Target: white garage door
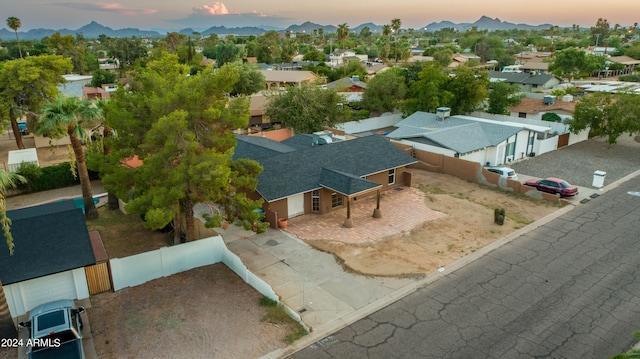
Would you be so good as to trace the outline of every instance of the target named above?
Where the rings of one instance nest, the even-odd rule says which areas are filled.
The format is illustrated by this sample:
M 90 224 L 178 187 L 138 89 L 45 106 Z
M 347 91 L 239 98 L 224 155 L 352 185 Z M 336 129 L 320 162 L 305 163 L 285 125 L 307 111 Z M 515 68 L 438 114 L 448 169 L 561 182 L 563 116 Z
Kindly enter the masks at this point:
M 304 194 L 298 194 L 300 195 L 295 195 L 287 198 L 288 210 L 288 214 L 289 218 L 305 214 L 304 213 Z
M 77 297 L 74 283 L 72 271 L 68 271 L 22 282 L 20 284 L 24 302 L 25 308 L 29 310 L 38 305 L 59 299 L 74 299 Z

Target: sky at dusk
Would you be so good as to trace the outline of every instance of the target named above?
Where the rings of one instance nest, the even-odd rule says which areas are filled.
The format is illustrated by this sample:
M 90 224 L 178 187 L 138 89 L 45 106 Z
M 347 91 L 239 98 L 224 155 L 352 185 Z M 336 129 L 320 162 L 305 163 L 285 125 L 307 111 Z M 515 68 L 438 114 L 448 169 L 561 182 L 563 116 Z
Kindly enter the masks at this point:
M 228 0 L 224 2 L 207 2 L 196 0 L 133 0 L 113 3 L 96 0 L 0 0 L 0 16 L 4 16 L 1 26 L 6 28 L 6 18 L 14 16 L 20 19 L 22 24 L 21 31 L 38 28 L 74 30 L 93 21 L 115 29 L 128 28 L 177 30 L 187 28 L 202 30 L 215 26 L 237 27 L 242 26 L 272 26 L 280 28 L 309 21 L 323 25 L 335 25 L 347 23 L 351 28 L 370 21 L 378 25 L 389 24 L 393 18 L 400 18 L 403 28 L 419 29 L 433 22 L 448 20 L 455 23 L 474 22 L 484 15 L 504 21 L 534 25 L 547 23 L 560 26 L 570 26 L 576 24 L 586 27 L 593 26 L 599 18 L 607 19 L 611 25 L 631 26 L 636 22 L 640 22 L 640 0 L 611 0 L 605 1 L 583 0 L 539 0 L 535 1 L 509 0 L 394 0 L 377 0 L 355 1 L 333 0 L 314 1 L 302 0 Z

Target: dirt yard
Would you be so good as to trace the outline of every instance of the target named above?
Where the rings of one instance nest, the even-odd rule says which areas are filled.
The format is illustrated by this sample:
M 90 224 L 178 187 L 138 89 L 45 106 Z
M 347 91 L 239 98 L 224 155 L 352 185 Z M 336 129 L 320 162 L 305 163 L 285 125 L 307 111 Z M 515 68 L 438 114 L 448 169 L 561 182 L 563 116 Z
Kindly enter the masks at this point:
M 222 263 L 195 269 L 115 292 L 102 293 L 91 297 L 92 307 L 86 311 L 89 316 L 98 358 L 255 358 L 286 346 L 285 337 L 292 329 L 287 325 L 277 325 L 261 320 L 267 308 L 258 305 L 260 294 L 242 280 Z
M 359 244 L 348 244 L 338 241 L 325 241 L 321 240 L 307 241 L 313 246 L 321 250 L 335 254 L 347 269 L 365 275 L 388 276 L 413 276 L 431 272 L 483 247 L 559 209 L 560 205 L 515 195 L 486 186 L 482 186 L 447 175 L 412 169 L 414 186 L 425 193 L 425 199 L 428 208 L 445 214 L 446 216 L 427 222 L 407 233 L 387 237 L 373 243 Z M 504 208 L 506 212 L 505 224 L 501 226 L 494 223 L 494 208 Z

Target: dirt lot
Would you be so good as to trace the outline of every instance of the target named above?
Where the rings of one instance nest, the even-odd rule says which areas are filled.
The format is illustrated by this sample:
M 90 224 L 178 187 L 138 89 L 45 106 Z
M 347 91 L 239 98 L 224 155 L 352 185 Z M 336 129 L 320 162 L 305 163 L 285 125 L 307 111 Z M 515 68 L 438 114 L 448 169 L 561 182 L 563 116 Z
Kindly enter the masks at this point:
M 92 308 L 88 310 L 98 358 L 255 358 L 286 346 L 284 339 L 290 330 L 289 326 L 272 324 L 261 320 L 267 309 L 257 305 L 260 295 L 222 263 L 195 269 L 115 292 L 108 292 L 92 296 Z
M 311 245 L 321 250 L 335 254 L 348 270 L 367 275 L 393 276 L 419 275 L 430 272 L 491 243 L 522 227 L 559 209 L 559 205 L 515 195 L 487 186 L 481 186 L 451 176 L 412 169 L 414 186 L 424 192 L 427 207 L 445 214 L 445 217 L 429 221 L 407 233 L 384 238 L 374 243 L 358 244 L 348 244 L 338 241 L 324 241 L 320 240 L 308 241 Z M 494 223 L 494 208 L 504 208 L 506 212 L 506 219 L 503 227 Z

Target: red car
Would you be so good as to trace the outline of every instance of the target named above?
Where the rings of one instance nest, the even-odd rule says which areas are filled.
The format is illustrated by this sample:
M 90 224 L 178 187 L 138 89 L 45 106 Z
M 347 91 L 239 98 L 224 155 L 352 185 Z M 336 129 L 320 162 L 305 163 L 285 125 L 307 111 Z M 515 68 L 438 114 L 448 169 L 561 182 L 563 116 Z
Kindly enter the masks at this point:
M 551 193 L 561 197 L 565 197 L 574 196 L 578 194 L 578 187 L 570 184 L 566 181 L 562 179 L 552 177 L 548 177 L 544 179 L 534 180 L 536 179 L 528 180 L 524 184 L 535 188 L 540 191 Z

